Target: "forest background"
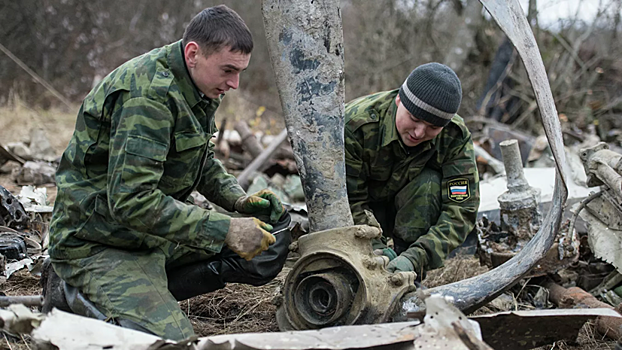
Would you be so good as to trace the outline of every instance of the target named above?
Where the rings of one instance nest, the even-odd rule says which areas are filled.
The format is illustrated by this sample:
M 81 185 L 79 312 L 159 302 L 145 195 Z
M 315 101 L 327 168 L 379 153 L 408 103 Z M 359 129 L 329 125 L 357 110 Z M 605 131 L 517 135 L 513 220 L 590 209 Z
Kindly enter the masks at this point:
M 229 93 L 218 115 L 250 120 L 250 127 L 275 133 L 283 127 L 280 103 L 265 40 L 260 0 L 187 0 L 174 2 L 165 0 L 102 1 L 58 0 L 0 0 L 0 137 L 3 143 L 17 140 L 5 140 L 7 126 L 16 122 L 15 107 L 29 110 L 38 116 L 29 119 L 33 122 L 40 120 L 55 132 L 59 122 L 71 130 L 80 102 L 96 82 L 126 60 L 181 38 L 185 24 L 203 8 L 223 3 L 236 10 L 246 22 L 254 36 L 255 46 L 249 68 L 242 75 L 239 91 Z M 490 118 L 535 135 L 540 133 L 536 104 L 524 70 L 504 35 L 477 0 L 341 0 L 345 53 L 346 101 L 370 93 L 397 88 L 415 66 L 432 61 L 448 64 L 457 72 L 462 81 L 464 96 L 459 114 L 467 119 L 478 117 Z M 560 11 L 552 6 L 538 6 L 537 0 L 523 0 L 523 4 L 539 44 L 562 121 L 569 133 L 577 135 L 584 131 L 598 133 L 602 140 L 620 136 L 610 131 L 620 127 L 619 116 L 622 112 L 622 49 L 620 20 L 622 0 L 566 0 L 574 4 L 574 12 L 557 19 L 551 11 Z M 71 132 L 62 129 L 54 145 L 62 150 Z M 72 116 L 58 119 L 62 112 Z M 546 1 L 564 4 L 563 0 Z

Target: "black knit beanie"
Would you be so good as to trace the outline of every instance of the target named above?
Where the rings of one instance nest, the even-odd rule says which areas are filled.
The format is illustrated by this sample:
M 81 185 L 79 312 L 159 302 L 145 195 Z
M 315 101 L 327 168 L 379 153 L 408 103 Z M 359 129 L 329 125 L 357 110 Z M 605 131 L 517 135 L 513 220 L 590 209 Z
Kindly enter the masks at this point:
M 417 118 L 425 121 L 437 126 L 443 127 L 447 125 L 458 110 L 461 102 L 462 94 L 461 84 L 459 79 L 453 70 L 447 66 L 439 63 L 428 63 L 420 66 L 413 70 L 399 90 L 399 94 L 401 102 L 410 113 Z

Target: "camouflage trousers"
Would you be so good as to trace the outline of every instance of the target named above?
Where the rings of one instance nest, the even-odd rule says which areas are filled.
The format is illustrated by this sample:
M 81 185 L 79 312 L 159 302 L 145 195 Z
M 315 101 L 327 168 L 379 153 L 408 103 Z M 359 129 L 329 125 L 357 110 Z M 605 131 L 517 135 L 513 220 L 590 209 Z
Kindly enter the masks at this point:
M 167 339 L 180 340 L 193 336 L 194 332 L 190 321 L 178 305 L 178 301 L 200 294 L 224 287 L 226 282 L 260 285 L 272 280 L 280 271 L 284 265 L 291 239 L 290 231 L 276 234 L 277 242 L 266 251 L 248 262 L 240 257 L 225 246 L 220 253 L 215 255 L 206 251 L 171 242 L 150 250 L 142 251 L 131 251 L 109 247 L 104 247 L 97 253 L 82 259 L 66 260 L 53 260 L 54 271 L 68 284 L 79 289 L 82 294 L 102 313 L 110 320 L 127 320 L 146 331 Z M 200 280 L 203 276 L 192 271 L 207 272 L 213 269 L 217 276 L 209 272 L 206 280 Z M 171 280 L 176 282 L 177 286 L 171 286 Z M 287 226 L 291 220 L 287 213 Z M 276 224 L 275 230 L 283 226 Z
M 385 238 L 392 238 L 394 243 L 394 249 L 398 255 L 404 251 L 421 236 L 427 233 L 431 226 L 436 224 L 441 212 L 442 199 L 441 194 L 441 172 L 426 168 L 415 178 L 397 193 L 393 201 L 373 202 L 369 205 L 381 226 Z

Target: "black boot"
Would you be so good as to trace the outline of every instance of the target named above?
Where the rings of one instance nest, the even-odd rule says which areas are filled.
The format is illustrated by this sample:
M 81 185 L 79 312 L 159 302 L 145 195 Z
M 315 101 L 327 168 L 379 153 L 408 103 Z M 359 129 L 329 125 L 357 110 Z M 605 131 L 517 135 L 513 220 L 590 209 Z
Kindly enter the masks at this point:
M 67 312 L 72 312 L 65 298 L 63 285 L 66 283 L 57 275 L 52 266 L 49 256 L 43 263 L 40 284 L 42 288 L 43 300 L 43 304 L 40 312 L 47 313 L 49 312 L 54 308 Z

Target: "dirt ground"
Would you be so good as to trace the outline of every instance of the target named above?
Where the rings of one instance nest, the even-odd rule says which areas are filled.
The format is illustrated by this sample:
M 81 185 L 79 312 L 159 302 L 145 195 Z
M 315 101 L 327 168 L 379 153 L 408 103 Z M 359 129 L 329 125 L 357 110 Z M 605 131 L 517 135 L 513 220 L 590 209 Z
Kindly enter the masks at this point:
M 272 302 L 282 286 L 286 272 L 282 272 L 277 279 L 262 287 L 254 287 L 243 285 L 229 285 L 225 288 L 207 295 L 180 302 L 180 306 L 188 315 L 198 335 L 206 336 L 230 333 L 259 332 L 274 332 L 278 331 L 275 315 L 276 307 Z M 60 156 L 72 134 L 78 105 L 72 110 L 52 110 L 48 111 L 33 109 L 16 99 L 10 107 L 0 108 L 0 144 L 21 141 L 28 141 L 30 128 L 39 127 L 46 129 L 51 143 Z M 233 96 L 217 115 L 218 125 L 225 116 L 231 120 L 242 118 L 249 121 L 249 125 L 256 130 L 266 130 L 270 133 L 278 132 L 282 127 L 282 121 L 275 121 L 275 113 L 263 114 L 255 112 L 258 106 L 240 97 Z M 430 287 L 453 282 L 485 272 L 488 268 L 482 267 L 474 257 L 459 257 L 447 261 L 444 268 L 430 272 L 424 282 L 426 286 Z M 7 295 L 32 295 L 41 293 L 37 278 L 21 270 L 8 280 L 0 280 L 0 290 Z M 556 343 L 539 349 L 561 349 L 614 349 L 614 343 L 594 334 L 593 328 L 588 324 L 583 329 L 576 344 Z M 31 348 L 29 337 L 14 337 L 4 334 L 0 338 L 0 349 L 22 350 Z M 20 189 L 11 179 L 10 172 L 15 165 L 10 163 L 0 168 L 0 184 L 14 193 Z M 53 201 L 55 194 L 55 188 L 51 186 L 48 190 L 48 200 Z

